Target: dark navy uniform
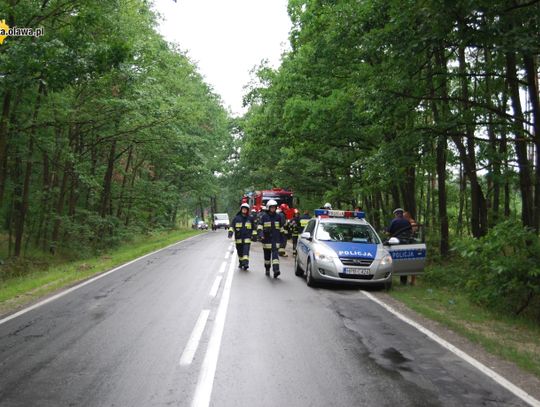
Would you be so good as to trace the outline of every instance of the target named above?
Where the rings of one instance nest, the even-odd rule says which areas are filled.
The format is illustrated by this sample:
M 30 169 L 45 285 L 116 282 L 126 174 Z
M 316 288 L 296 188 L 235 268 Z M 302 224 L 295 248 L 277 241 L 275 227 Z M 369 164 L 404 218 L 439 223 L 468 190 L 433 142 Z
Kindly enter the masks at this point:
M 231 237 L 234 232 L 235 241 L 239 262 L 239 267 L 246 269 L 249 267 L 249 257 L 250 245 L 252 241 L 256 236 L 257 231 L 252 217 L 248 215 L 244 215 L 239 211 L 233 220 L 229 229 L 229 237 Z
M 293 255 L 297 255 L 297 251 L 296 249 L 299 236 L 303 229 L 301 225 L 301 219 L 298 213 L 289 221 L 289 230 L 291 234 L 292 238 L 293 250 Z
M 279 248 L 282 241 L 282 237 L 285 232 L 284 227 L 285 223 L 282 216 L 274 211 L 274 213 L 268 212 L 261 217 L 261 220 L 258 226 L 259 235 L 262 241 L 263 245 L 265 267 L 267 276 L 269 274 L 270 266 L 272 267 L 275 277 L 280 274 L 279 267 Z

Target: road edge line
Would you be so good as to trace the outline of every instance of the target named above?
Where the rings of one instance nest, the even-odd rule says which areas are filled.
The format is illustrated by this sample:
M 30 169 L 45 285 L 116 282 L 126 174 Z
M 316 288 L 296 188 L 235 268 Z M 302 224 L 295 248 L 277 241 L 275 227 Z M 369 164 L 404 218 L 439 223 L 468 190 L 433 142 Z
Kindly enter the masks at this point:
M 368 292 L 360 290 L 366 297 L 384 308 L 399 319 L 415 328 L 440 345 L 456 355 L 480 371 L 510 392 L 533 407 L 540 407 L 540 401 L 536 399 L 525 391 L 512 383 L 482 363 L 444 339 L 415 321 L 402 314 L 389 305 L 374 296 Z
M 82 287 L 92 283 L 116 271 L 154 254 L 197 237 L 201 236 L 201 234 L 197 234 L 197 235 L 178 241 L 167 246 L 149 253 L 109 270 L 104 272 L 64 290 L 54 295 L 22 309 L 0 320 L 0 325 L 1 325 L 26 313 L 56 300 Z

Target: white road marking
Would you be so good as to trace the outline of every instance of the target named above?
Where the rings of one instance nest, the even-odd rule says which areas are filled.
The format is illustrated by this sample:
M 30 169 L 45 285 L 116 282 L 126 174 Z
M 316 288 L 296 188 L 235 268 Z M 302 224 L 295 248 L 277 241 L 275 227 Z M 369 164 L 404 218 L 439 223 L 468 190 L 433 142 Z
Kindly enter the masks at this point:
M 5 323 L 41 306 L 54 301 L 82 287 L 92 283 L 112 273 L 136 262 L 142 259 L 179 244 L 200 236 L 202 236 L 199 234 L 172 244 L 137 258 L 99 275 L 83 282 L 35 304 L 23 309 L 0 320 L 0 325 Z
M 179 364 L 182 366 L 186 366 L 191 364 L 200 342 L 203 333 L 211 310 L 204 309 L 206 310 L 202 310 L 192 332 L 180 359 Z
M 223 258 L 227 260 L 229 257 L 231 253 L 229 250 L 228 250 L 225 255 L 225 257 Z
M 225 262 L 223 262 L 219 269 L 218 274 L 223 274 L 225 270 L 226 266 L 227 263 Z
M 222 278 L 222 276 L 217 276 L 211 289 L 209 294 L 212 298 L 216 297 L 218 291 Z
M 516 386 L 500 375 L 466 353 L 445 340 L 423 326 L 400 313 L 393 308 L 366 291 L 361 291 L 368 298 L 381 306 L 401 320 L 412 326 L 424 334 L 437 343 L 450 351 L 489 377 L 515 395 L 533 407 L 540 407 L 540 401 L 536 399 L 520 388 Z
M 227 313 L 235 267 L 236 254 L 233 253 L 220 303 L 216 315 L 213 328 L 204 360 L 203 361 L 194 397 L 192 403 L 192 407 L 207 407 L 210 403 L 213 385 L 221 344 L 222 337 Z

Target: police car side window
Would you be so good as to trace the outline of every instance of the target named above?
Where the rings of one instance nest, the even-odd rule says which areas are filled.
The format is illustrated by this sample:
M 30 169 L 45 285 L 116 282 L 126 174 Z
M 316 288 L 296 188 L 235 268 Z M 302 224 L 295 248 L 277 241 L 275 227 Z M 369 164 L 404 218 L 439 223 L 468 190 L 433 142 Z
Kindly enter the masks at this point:
M 311 220 L 306 227 L 304 231 L 310 233 L 313 237 L 313 232 L 315 225 L 315 221 L 313 220 Z

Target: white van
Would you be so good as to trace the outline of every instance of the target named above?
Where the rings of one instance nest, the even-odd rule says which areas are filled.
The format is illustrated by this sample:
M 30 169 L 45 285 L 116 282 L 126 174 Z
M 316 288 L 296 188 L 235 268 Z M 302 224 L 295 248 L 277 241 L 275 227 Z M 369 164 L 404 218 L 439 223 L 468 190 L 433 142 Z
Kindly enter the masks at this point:
M 213 215 L 213 222 L 212 229 L 215 230 L 221 228 L 228 229 L 230 224 L 228 214 L 226 213 L 217 213 Z

